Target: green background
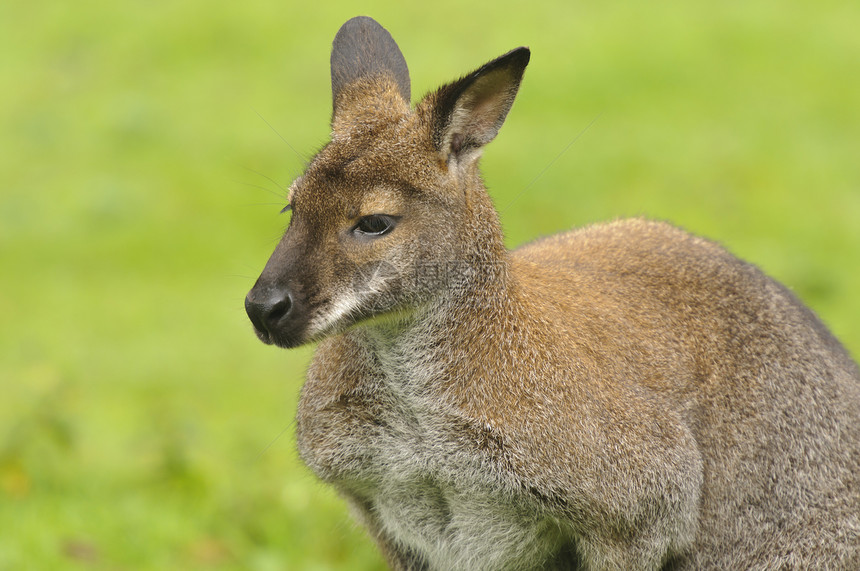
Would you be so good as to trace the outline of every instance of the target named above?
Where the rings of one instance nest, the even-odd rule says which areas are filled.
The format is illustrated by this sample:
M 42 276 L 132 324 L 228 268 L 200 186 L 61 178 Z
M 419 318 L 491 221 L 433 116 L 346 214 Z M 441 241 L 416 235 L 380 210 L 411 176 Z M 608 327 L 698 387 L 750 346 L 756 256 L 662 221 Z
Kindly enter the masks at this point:
M 302 467 L 293 446 L 295 403 L 312 347 L 285 352 L 256 341 L 242 302 L 286 225 L 283 190 L 327 137 L 330 106 L 328 59 L 331 39 L 341 23 L 355 14 L 371 14 L 392 32 L 410 64 L 416 97 L 521 44 L 532 47 L 532 61 L 508 123 L 484 154 L 484 175 L 502 215 L 510 246 L 576 225 L 639 214 L 667 220 L 718 240 L 790 286 L 819 313 L 855 356 L 860 352 L 860 3 L 855 0 L 684 2 L 503 1 L 410 3 L 137 1 L 6 1 L 0 4 L 0 569 L 382 569 L 381 561 L 336 497 Z

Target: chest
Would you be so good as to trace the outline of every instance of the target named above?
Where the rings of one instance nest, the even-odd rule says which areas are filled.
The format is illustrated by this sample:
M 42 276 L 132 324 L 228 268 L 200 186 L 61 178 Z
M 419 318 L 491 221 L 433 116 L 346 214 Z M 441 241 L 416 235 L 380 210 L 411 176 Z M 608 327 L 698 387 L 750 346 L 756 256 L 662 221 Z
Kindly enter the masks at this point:
M 304 401 L 300 406 L 298 438 L 303 460 L 322 478 L 366 505 L 381 528 L 401 544 L 420 554 L 437 569 L 501 569 L 530 568 L 538 561 L 546 560 L 561 542 L 561 532 L 554 520 L 535 507 L 535 502 L 506 469 L 506 441 L 494 427 L 466 417 L 443 398 L 414 391 L 405 393 L 391 387 L 390 378 L 381 378 L 356 386 L 320 407 Z M 308 383 L 323 382 L 310 376 Z

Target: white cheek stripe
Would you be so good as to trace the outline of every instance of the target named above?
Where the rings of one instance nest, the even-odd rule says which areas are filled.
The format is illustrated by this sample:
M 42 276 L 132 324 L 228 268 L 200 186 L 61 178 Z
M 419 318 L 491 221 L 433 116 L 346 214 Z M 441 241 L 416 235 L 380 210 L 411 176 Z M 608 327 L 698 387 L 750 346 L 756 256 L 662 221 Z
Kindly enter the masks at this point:
M 326 333 L 332 328 L 337 326 L 338 322 L 359 311 L 368 297 L 378 294 L 383 291 L 386 284 L 390 278 L 376 271 L 367 285 L 365 292 L 349 292 L 334 301 L 330 306 L 330 310 L 326 313 L 316 316 L 311 322 L 308 329 L 308 336 L 313 337 L 322 333 Z
M 340 321 L 360 309 L 361 303 L 361 299 L 352 292 L 335 300 L 330 306 L 330 310 L 326 313 L 318 315 L 312 320 L 308 328 L 308 336 L 313 337 L 322 333 L 326 332 Z

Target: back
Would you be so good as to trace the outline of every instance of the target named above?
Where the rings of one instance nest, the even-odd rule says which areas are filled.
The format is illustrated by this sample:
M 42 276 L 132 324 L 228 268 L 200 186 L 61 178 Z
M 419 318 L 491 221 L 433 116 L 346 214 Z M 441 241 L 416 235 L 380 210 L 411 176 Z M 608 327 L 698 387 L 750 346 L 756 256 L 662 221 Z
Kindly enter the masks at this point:
M 568 290 L 568 296 L 558 296 L 553 318 L 589 338 L 583 343 L 617 363 L 613 383 L 632 384 L 665 397 L 665 404 L 686 420 L 702 459 L 702 482 L 698 532 L 689 562 L 693 568 L 749 568 L 778 561 L 788 568 L 852 569 L 860 567 L 860 372 L 845 350 L 810 310 L 785 288 L 714 243 L 690 235 L 666 224 L 641 220 L 627 220 L 557 235 L 523 246 L 512 253 L 512 274 L 533 299 L 545 298 L 549 291 Z M 724 549 L 728 545 L 740 546 L 737 551 Z

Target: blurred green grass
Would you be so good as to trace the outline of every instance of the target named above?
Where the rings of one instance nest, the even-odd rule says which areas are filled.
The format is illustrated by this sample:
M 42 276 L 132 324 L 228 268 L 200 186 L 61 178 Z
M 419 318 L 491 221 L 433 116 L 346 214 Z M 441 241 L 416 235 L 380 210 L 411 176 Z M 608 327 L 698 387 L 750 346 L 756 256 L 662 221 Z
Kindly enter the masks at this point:
M 358 9 L 346 3 L 200 2 L 11 1 L 0 5 L 0 447 L 0 569 L 382 569 L 380 559 L 333 494 L 315 482 L 296 457 L 292 427 L 298 391 L 312 348 L 283 352 L 257 342 L 241 304 L 287 221 L 277 215 L 290 180 L 327 136 L 330 100 L 327 65 L 330 42 L 341 22 L 358 13 L 373 15 L 394 34 L 409 62 L 418 95 L 520 44 L 534 52 L 519 99 L 498 139 L 486 151 L 484 172 L 512 245 L 572 226 L 637 214 L 668 220 L 721 241 L 790 286 L 820 314 L 856 357 L 860 352 L 860 6 L 851 0 L 813 2 L 533 2 L 389 4 L 374 0 Z

